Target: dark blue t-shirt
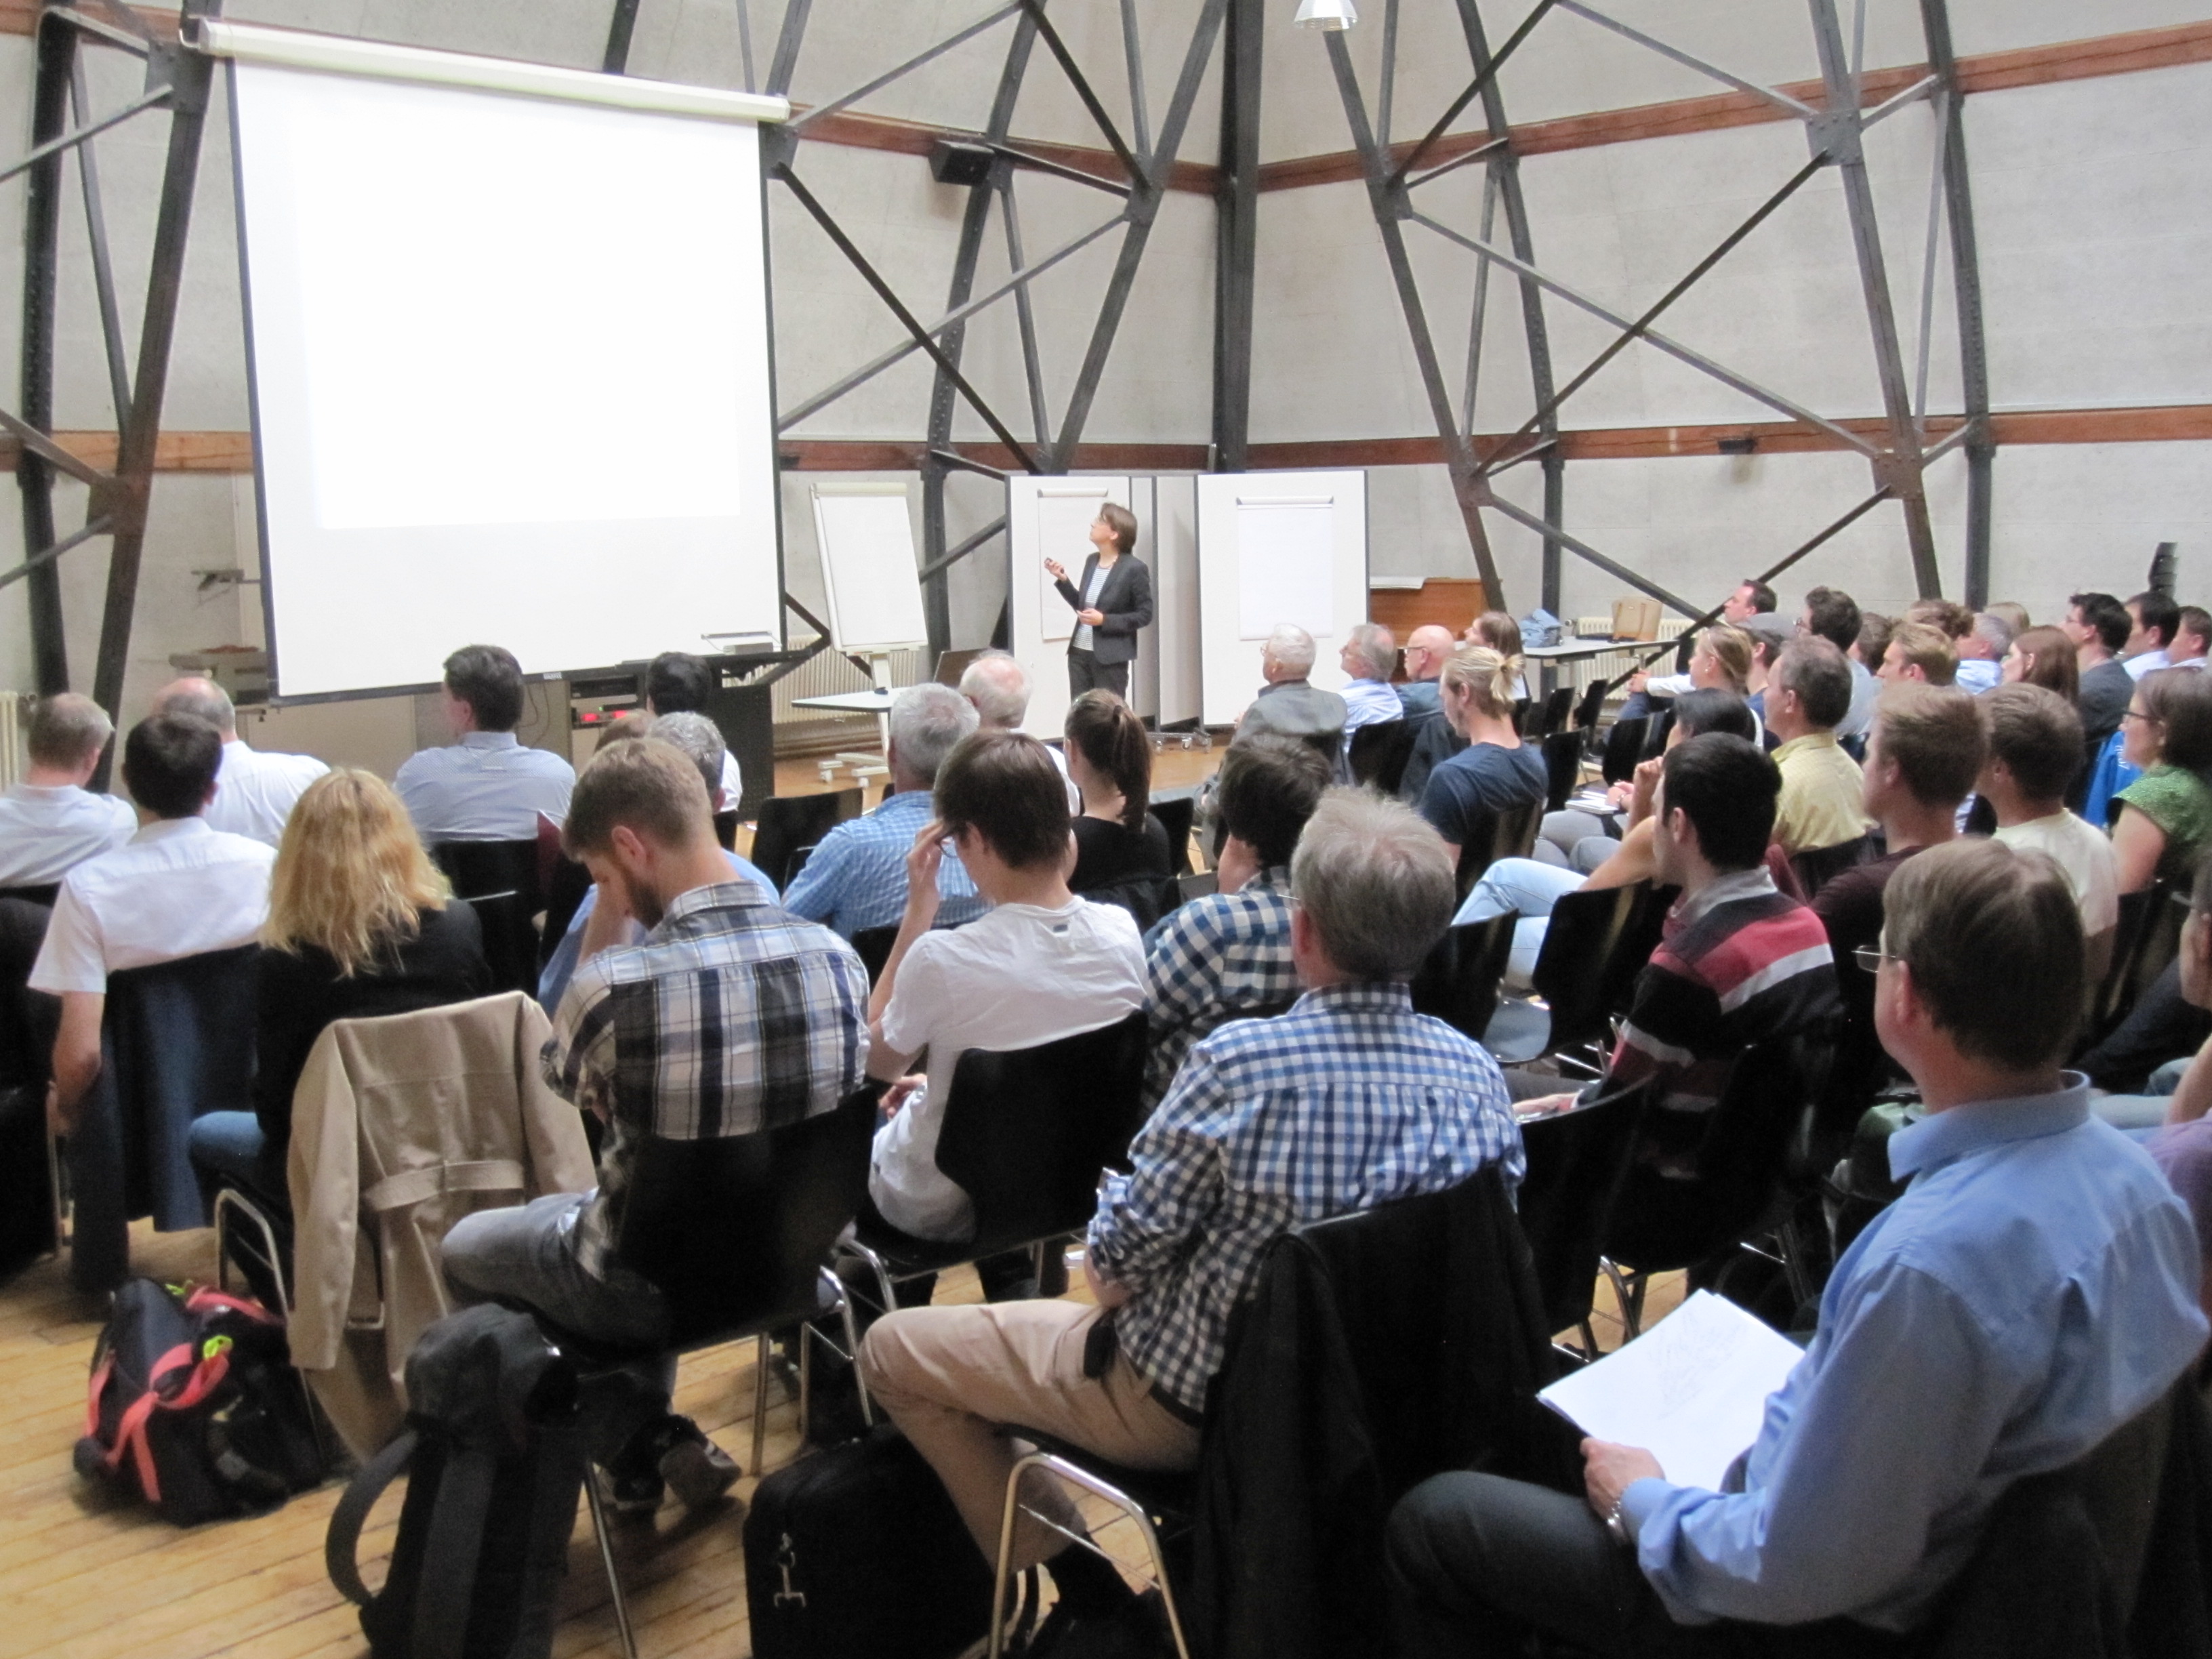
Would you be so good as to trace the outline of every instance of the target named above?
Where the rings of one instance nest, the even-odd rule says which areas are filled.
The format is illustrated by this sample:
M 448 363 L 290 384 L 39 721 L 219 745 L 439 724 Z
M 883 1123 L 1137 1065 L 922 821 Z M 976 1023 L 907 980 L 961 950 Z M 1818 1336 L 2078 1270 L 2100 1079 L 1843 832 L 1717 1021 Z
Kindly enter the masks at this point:
M 1547 774 L 1539 749 L 1528 743 L 1510 750 L 1492 743 L 1473 744 L 1434 768 L 1421 798 L 1420 812 L 1448 842 L 1464 848 L 1474 839 L 1474 822 L 1482 816 L 1522 807 L 1546 797 Z

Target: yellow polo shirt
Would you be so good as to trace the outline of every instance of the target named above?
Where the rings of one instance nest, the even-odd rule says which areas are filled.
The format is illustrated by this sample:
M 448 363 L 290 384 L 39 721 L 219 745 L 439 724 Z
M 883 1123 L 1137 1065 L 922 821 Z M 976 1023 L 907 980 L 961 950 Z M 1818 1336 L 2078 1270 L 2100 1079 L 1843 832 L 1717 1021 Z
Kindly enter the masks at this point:
M 1869 827 L 1863 808 L 1863 769 L 1841 748 L 1832 732 L 1814 732 L 1783 743 L 1774 752 L 1782 782 L 1772 838 L 1790 855 L 1831 847 L 1861 837 Z

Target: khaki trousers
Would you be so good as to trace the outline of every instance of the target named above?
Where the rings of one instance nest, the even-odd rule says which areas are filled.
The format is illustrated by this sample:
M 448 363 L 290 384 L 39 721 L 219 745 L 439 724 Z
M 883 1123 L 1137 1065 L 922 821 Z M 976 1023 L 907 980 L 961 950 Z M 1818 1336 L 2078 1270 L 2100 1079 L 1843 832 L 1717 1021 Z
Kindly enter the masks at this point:
M 1066 1300 L 1035 1300 L 1000 1304 L 904 1310 L 880 1318 L 862 1342 L 860 1364 L 870 1394 L 938 1473 L 987 1560 L 995 1560 L 1006 1483 L 1015 1462 L 1032 1448 L 1005 1432 L 1007 1427 L 1031 1427 L 1119 1465 L 1152 1470 L 1188 1469 L 1198 1462 L 1199 1432 L 1153 1399 L 1148 1382 L 1120 1354 L 1102 1379 L 1083 1376 L 1085 1342 L 1100 1310 Z M 1018 1570 L 1052 1557 L 1066 1541 L 1026 1513 L 1018 1517 L 1012 1565 Z M 1084 1528 L 1057 1482 L 1034 1474 L 1024 1483 L 1024 1498 L 1079 1534 Z

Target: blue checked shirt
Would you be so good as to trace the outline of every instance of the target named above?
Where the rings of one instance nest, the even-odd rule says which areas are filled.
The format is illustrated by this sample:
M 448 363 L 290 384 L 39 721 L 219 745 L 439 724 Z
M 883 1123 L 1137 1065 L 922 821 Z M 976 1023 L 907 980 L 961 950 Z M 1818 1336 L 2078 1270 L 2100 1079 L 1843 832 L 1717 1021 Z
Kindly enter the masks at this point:
M 1291 951 L 1291 903 L 1288 868 L 1278 866 L 1261 872 L 1235 893 L 1210 895 L 1178 907 L 1163 919 L 1148 947 L 1146 1004 L 1150 1038 L 1146 1069 L 1144 1103 L 1149 1110 L 1164 1097 L 1191 1047 L 1238 1011 L 1291 1003 L 1300 993 Z
M 848 940 L 858 931 L 896 925 L 902 920 L 907 896 L 906 860 L 917 834 L 933 815 L 933 798 L 927 791 L 896 793 L 872 811 L 836 825 L 823 838 L 784 896 L 784 905 L 795 915 L 827 924 Z M 939 926 L 956 926 L 981 915 L 987 908 L 955 853 L 947 851 L 939 867 Z
M 868 975 L 852 949 L 822 927 L 800 921 L 768 901 L 750 882 L 732 880 L 682 894 L 641 945 L 607 949 L 575 969 L 540 1060 L 546 1082 L 565 1098 L 606 1120 L 597 1189 L 578 1214 L 572 1246 L 580 1266 L 598 1278 L 619 1232 L 622 1208 L 638 1144 L 647 1137 L 695 1140 L 733 1138 L 785 1126 L 832 1110 L 864 1079 Z
M 1517 1187 L 1524 1164 L 1521 1139 L 1498 1066 L 1480 1046 L 1436 1019 L 1414 1013 L 1404 983 L 1354 983 L 1310 992 L 1281 1017 L 1228 1025 L 1194 1048 L 1172 1091 L 1132 1146 L 1133 1172 L 1108 1177 L 1087 1239 L 1097 1271 L 1131 1293 L 1114 1316 L 1121 1350 L 1159 1393 L 1190 1413 L 1203 1412 L 1208 1382 L 1222 1363 L 1231 1310 L 1250 1291 L 1262 1253 L 1291 1227 L 1458 1184 L 1492 1163 Z

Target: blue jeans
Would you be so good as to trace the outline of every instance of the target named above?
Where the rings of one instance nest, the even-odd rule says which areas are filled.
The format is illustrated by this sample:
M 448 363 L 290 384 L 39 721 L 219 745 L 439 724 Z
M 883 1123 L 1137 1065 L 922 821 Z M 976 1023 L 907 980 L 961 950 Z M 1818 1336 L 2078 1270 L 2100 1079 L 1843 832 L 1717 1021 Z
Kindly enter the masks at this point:
M 526 1306 L 563 1331 L 614 1347 L 644 1351 L 634 1362 L 587 1377 L 582 1407 L 596 1462 L 610 1464 L 638 1431 L 659 1421 L 668 1412 L 676 1374 L 676 1356 L 659 1350 L 668 1336 L 669 1317 L 665 1299 L 651 1282 L 611 1263 L 601 1278 L 584 1270 L 573 1249 L 575 1220 L 590 1194 L 553 1194 L 520 1206 L 476 1212 L 454 1224 L 442 1242 L 442 1266 L 447 1283 L 461 1304 L 491 1302 Z
M 1455 926 L 1489 921 L 1510 913 L 1519 913 L 1506 974 L 1506 984 L 1520 989 L 1528 985 L 1547 933 L 1549 916 L 1559 898 L 1582 887 L 1583 874 L 1537 860 L 1513 858 L 1493 862 L 1477 882 L 1454 919 Z
M 2142 1132 L 2142 1139 L 2165 1123 L 2171 1100 L 2193 1056 L 2166 1062 L 2150 1073 L 2144 1093 L 2138 1095 L 2108 1094 L 2093 1098 L 2090 1108 L 2093 1115 L 2114 1127 L 2130 1132 Z

